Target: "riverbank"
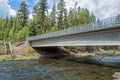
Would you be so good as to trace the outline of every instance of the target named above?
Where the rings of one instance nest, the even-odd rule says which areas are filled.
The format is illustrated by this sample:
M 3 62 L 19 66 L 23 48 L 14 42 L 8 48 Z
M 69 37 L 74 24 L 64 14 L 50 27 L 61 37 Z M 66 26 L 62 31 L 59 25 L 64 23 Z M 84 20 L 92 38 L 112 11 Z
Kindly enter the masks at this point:
M 79 63 L 90 64 L 95 65 L 93 64 L 103 66 L 113 67 L 120 68 L 120 52 L 118 51 L 115 52 L 111 51 L 106 51 L 104 52 L 98 53 L 100 52 L 96 53 L 81 53 L 73 54 L 73 56 L 71 56 L 64 58 L 65 60 Z
M 63 50 L 68 53 L 70 54 L 65 57 L 60 58 L 60 59 L 65 60 L 66 60 L 79 63 L 89 64 L 93 64 L 105 66 L 114 67 L 120 67 L 120 51 L 111 51 L 113 50 L 109 51 L 106 51 L 102 50 L 104 51 L 99 51 L 91 53 L 87 52 L 82 53 L 82 52 L 75 53 L 64 48 L 60 48 Z M 14 46 L 14 48 L 13 46 L 14 50 L 12 54 L 6 54 L 2 52 L 4 51 L 1 51 L 0 60 L 0 61 L 7 60 L 25 60 L 23 59 L 30 60 L 38 59 L 40 58 L 40 54 L 36 53 L 31 47 L 22 47 L 24 46 L 20 47 L 21 46 L 17 47 Z
M 0 61 L 9 60 L 26 60 L 24 59 L 28 60 L 39 59 L 40 55 L 34 51 L 31 47 L 19 47 L 21 46 L 18 47 L 14 46 L 13 49 L 13 53 L 9 53 L 7 54 L 5 53 L 3 47 L 0 51 Z
M 0 61 L 11 60 L 30 60 L 39 59 L 39 56 L 38 55 L 28 56 L 16 55 L 15 56 L 9 55 L 0 55 Z

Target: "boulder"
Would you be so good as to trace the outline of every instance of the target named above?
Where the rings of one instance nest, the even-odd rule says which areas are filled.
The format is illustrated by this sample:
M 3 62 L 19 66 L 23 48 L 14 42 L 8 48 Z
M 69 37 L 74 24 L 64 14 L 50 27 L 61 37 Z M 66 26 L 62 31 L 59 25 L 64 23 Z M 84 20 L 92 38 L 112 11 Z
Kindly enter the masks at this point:
M 103 65 L 103 66 L 116 67 L 120 67 L 120 56 L 94 56 L 89 58 L 88 57 L 88 61 L 92 64 L 92 63 L 97 64 Z
M 120 80 L 120 72 L 116 72 L 112 75 L 113 79 L 114 80 Z

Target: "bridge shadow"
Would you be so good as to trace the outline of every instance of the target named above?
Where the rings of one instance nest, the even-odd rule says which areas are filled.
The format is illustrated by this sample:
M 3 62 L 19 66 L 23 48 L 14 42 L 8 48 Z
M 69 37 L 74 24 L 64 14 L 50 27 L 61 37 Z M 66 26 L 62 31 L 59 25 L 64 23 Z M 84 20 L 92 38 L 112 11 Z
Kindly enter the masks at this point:
M 61 47 L 33 47 L 34 50 L 41 55 L 41 58 L 50 58 L 57 59 L 66 57 L 70 55 L 70 52 Z

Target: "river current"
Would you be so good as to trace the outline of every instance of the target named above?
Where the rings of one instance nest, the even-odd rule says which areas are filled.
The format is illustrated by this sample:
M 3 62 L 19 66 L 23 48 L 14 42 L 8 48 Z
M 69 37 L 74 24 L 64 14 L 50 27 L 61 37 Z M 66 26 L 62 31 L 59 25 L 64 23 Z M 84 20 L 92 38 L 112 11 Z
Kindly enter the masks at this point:
M 78 63 L 65 61 L 64 60 L 50 59 L 41 59 L 37 60 L 25 60 L 9 61 L 0 61 L 0 80 L 112 80 L 112 74 L 115 72 L 120 71 L 120 69 L 115 68 L 101 67 L 103 66 L 91 65 Z

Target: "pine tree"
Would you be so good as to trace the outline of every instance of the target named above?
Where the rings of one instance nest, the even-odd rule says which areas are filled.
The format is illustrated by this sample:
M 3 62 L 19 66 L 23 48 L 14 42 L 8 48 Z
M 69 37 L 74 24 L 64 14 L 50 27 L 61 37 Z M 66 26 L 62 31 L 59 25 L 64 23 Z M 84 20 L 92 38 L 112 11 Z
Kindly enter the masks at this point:
M 44 29 L 45 33 L 49 33 L 47 31 L 51 32 L 50 31 L 50 29 L 55 26 L 55 22 L 52 27 L 52 23 L 51 25 L 52 22 L 50 18 L 50 15 L 48 13 L 45 19 L 45 31 Z
M 6 32 L 5 27 L 6 25 L 4 24 L 6 24 L 5 21 L 6 20 L 3 20 L 2 27 L 2 37 L 4 41 L 5 39 L 5 30 Z
M 73 27 L 74 25 L 74 21 L 73 16 L 74 18 L 73 12 L 73 8 L 70 8 L 68 16 L 68 25 L 69 27 Z
M 33 11 L 34 16 L 33 21 L 33 23 L 36 25 L 32 26 L 36 28 L 33 29 L 36 31 L 33 31 L 37 33 L 35 34 L 41 34 L 45 32 L 45 25 L 46 13 L 45 13 L 47 10 L 47 5 L 46 7 L 47 1 L 45 0 L 39 0 L 39 2 L 34 6 Z M 31 27 L 31 28 L 32 28 L 33 27 Z
M 12 27 L 9 33 L 10 39 L 10 40 L 14 42 L 15 40 L 16 42 L 16 38 L 15 38 L 17 31 L 18 26 L 19 28 L 18 23 L 16 18 L 13 18 Z
M 96 19 L 95 15 L 94 15 L 92 11 L 91 16 L 91 21 L 95 23 Z
M 65 8 L 65 4 L 64 0 L 59 0 L 58 7 L 57 5 L 58 11 L 58 28 L 60 29 L 64 29 L 64 14 Z
M 33 23 L 36 24 L 32 27 L 34 28 L 35 26 L 35 30 L 36 34 L 42 34 L 41 21 L 40 11 L 39 10 L 35 16 L 34 15 Z
M 67 9 L 64 9 L 64 28 L 68 28 L 68 20 Z
M 0 41 L 3 40 L 3 36 L 2 38 L 3 34 L 2 36 L 3 31 L 2 26 L 3 21 L 1 16 L 0 19 Z
M 34 17 L 38 12 L 39 10 L 39 6 L 38 3 L 34 5 L 36 6 L 33 7 L 32 13 Z
M 119 24 L 120 22 L 120 15 L 119 13 L 116 17 L 115 22 L 117 24 Z
M 54 2 L 52 9 L 50 16 L 51 20 L 51 26 L 54 26 L 56 23 L 56 6 Z
M 27 26 L 28 21 L 28 17 L 29 13 L 27 8 L 27 4 L 26 4 L 25 0 L 23 0 L 20 5 L 19 9 L 17 13 L 17 18 L 19 21 L 21 26 L 23 27 Z
M 48 0 L 39 0 L 38 4 L 40 7 L 39 11 L 40 9 L 41 22 L 40 20 L 41 24 L 41 30 L 43 34 L 44 32 L 45 28 L 44 30 L 45 24 L 45 17 L 46 17 L 45 13 L 47 10 L 47 5 L 46 7 L 47 1 Z
M 81 22 L 79 20 L 80 16 L 79 18 L 80 10 L 77 9 L 79 8 L 74 7 L 76 8 L 70 8 L 70 10 L 68 16 L 69 27 L 71 27 L 81 25 L 79 23 Z
M 8 34 L 8 26 L 9 28 L 8 24 L 9 20 L 8 17 L 8 13 L 6 17 L 4 24 L 5 23 L 3 27 L 4 27 L 4 40 L 8 40 L 6 39 L 10 36 L 8 36 L 9 32 Z
M 35 28 L 35 24 L 33 20 L 31 21 L 30 21 L 28 26 L 29 28 L 29 36 L 33 36 L 38 34 L 35 33 L 37 33 Z
M 83 12 L 85 16 L 85 23 L 89 23 L 92 22 L 90 13 L 88 9 L 86 7 L 83 11 Z

